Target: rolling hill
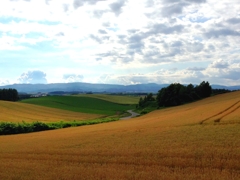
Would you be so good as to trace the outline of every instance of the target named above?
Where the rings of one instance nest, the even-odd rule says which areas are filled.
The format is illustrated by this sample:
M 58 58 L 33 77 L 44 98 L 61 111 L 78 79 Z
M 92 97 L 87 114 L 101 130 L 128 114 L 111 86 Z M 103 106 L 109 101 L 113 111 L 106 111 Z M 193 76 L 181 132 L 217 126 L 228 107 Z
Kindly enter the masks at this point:
M 181 179 L 191 180 L 190 179 L 210 180 L 240 179 L 240 91 L 215 96 L 199 101 L 181 106 L 168 108 L 154 111 L 146 115 L 128 120 L 119 121 L 103 124 L 50 131 L 28 134 L 5 136 L 0 136 L 0 158 L 1 162 L 0 171 L 0 179 L 8 180 L 13 179 L 94 179 Z
M 62 91 L 89 92 L 96 92 L 107 93 L 105 92 L 112 93 L 119 93 L 128 92 L 132 93 L 137 92 L 156 92 L 163 87 L 164 87 L 168 86 L 165 84 L 161 84 L 161 85 L 153 83 L 145 84 L 128 85 L 106 84 L 97 84 L 78 82 L 74 82 L 76 83 L 63 83 L 43 84 L 15 84 L 11 85 L 1 86 L 1 88 L 13 88 L 18 90 L 18 92 L 32 93 L 43 92 L 47 93 L 57 91 Z
M 93 119 L 105 116 L 109 116 L 119 114 L 128 110 L 134 108 L 134 104 L 137 99 L 136 97 L 132 97 L 101 95 L 86 95 L 81 97 L 73 96 L 55 96 L 36 98 L 28 99 L 18 102 L 0 101 L 0 110 L 1 114 L 0 118 L 0 122 L 36 122 L 36 121 L 48 123 L 49 122 L 69 121 L 73 121 L 86 120 Z M 122 104 L 124 100 L 126 104 Z
M 1 114 L 0 118 L 0 122 L 36 122 L 36 121 L 48 123 L 49 122 L 70 121 L 76 120 L 76 121 L 93 119 L 101 117 L 103 115 L 97 114 L 93 114 L 78 112 L 76 112 L 54 108 L 50 108 L 41 106 L 16 102 L 0 101 L 0 110 Z
M 119 114 L 130 109 L 132 109 L 135 107 L 134 104 L 120 104 L 113 102 L 108 101 L 93 97 L 83 96 L 48 96 L 46 97 L 34 98 L 22 100 L 21 102 L 24 103 L 32 104 L 37 105 L 54 108 L 72 111 L 92 114 L 113 115 Z
M 95 98 L 111 102 L 119 104 L 131 105 L 138 104 L 140 97 L 138 96 L 134 96 L 120 95 L 116 95 L 100 94 L 81 94 L 79 95 L 75 95 L 78 97 L 88 97 Z
M 18 92 L 32 93 L 43 92 L 41 93 L 46 93 L 58 91 L 73 92 L 84 92 L 113 93 L 135 93 L 148 92 L 157 93 L 161 88 L 166 87 L 170 84 L 157 84 L 153 83 L 145 84 L 125 85 L 111 84 L 95 84 L 79 82 L 74 82 L 76 83 L 63 83 L 41 84 L 15 84 L 3 86 L 0 86 L 1 90 L 3 88 L 13 88 L 18 90 Z M 215 89 L 222 89 L 235 90 L 239 90 L 240 86 L 230 86 L 214 85 L 210 85 Z

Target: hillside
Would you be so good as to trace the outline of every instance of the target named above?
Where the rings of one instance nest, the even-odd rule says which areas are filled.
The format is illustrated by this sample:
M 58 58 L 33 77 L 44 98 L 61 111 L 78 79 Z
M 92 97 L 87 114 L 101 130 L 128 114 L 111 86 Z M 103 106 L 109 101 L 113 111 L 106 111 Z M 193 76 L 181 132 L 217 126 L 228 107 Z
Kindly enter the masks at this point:
M 76 82 L 74 83 L 63 83 L 41 84 L 17 84 L 2 86 L 0 86 L 0 89 L 6 88 L 10 88 L 17 89 L 18 92 L 33 93 L 39 93 L 37 92 L 47 93 L 56 91 L 73 92 L 88 92 L 109 93 L 144 93 L 148 92 L 157 93 L 161 88 L 166 87 L 170 84 L 157 84 L 153 83 L 145 84 L 125 85 L 111 84 L 94 84 L 88 83 Z M 214 89 L 220 89 L 239 90 L 240 86 L 230 86 L 212 85 L 213 90 Z
M 127 85 L 107 84 L 95 84 L 87 83 L 78 82 L 74 83 L 63 83 L 43 84 L 16 84 L 4 86 L 1 86 L 1 88 L 13 88 L 18 90 L 18 92 L 32 93 L 43 92 L 47 93 L 50 92 L 58 91 L 77 92 L 96 92 L 107 93 L 105 92 L 112 93 L 122 93 L 126 92 L 130 93 L 141 92 L 157 92 L 160 88 L 167 86 L 164 84 L 160 84 L 162 85 L 152 83 L 146 84 Z
M 0 118 L 0 122 L 33 122 L 37 121 L 44 122 L 53 122 L 66 121 L 70 121 L 77 120 L 75 121 L 93 119 L 103 116 L 99 114 L 93 114 L 77 112 L 70 111 L 53 108 L 50 108 L 36 105 L 20 103 L 21 102 L 16 102 L 0 101 L 0 110 L 1 114 Z
M 112 102 L 93 97 L 83 96 L 48 96 L 46 97 L 34 98 L 22 100 L 21 102 L 31 104 L 60 109 L 78 112 L 93 114 L 111 115 L 115 115 L 121 113 L 122 113 L 130 109 L 134 108 L 134 104 L 119 104 Z
M 139 100 L 140 97 L 138 96 L 134 96 L 120 95 L 116 95 L 100 94 L 81 94 L 79 95 L 75 95 L 78 97 L 88 97 L 95 98 L 111 102 L 119 104 L 125 104 L 134 105 L 138 104 Z
M 112 96 L 106 95 L 86 95 L 81 97 L 71 96 L 56 96 L 36 98 L 28 99 L 18 102 L 0 101 L 0 110 L 1 114 L 0 118 L 0 122 L 33 122 L 37 121 L 42 122 L 50 122 L 69 121 L 73 121 L 93 119 L 108 115 L 115 115 L 135 107 L 133 106 L 134 103 L 137 99 L 133 97 Z M 120 103 L 126 100 L 126 104 L 124 105 Z
M 0 171 L 0 179 L 23 179 L 130 179 L 183 179 L 190 180 L 194 179 L 207 180 L 213 180 L 240 179 L 240 91 L 215 96 L 197 102 L 175 107 L 158 110 L 137 118 L 103 124 L 27 134 L 7 136 L 0 136 L 0 158 L 1 162 Z

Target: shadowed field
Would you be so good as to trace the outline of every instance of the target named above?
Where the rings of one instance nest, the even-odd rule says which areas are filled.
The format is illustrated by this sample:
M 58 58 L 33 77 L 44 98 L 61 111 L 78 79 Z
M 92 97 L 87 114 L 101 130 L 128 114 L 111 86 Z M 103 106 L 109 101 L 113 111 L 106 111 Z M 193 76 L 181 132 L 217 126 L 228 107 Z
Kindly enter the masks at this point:
M 240 92 L 234 92 L 209 98 L 197 102 L 177 107 L 158 110 L 143 116 L 124 121 L 120 121 L 103 124 L 27 134 L 4 136 L 0 136 L 0 179 L 102 179 L 192 179 L 213 180 L 230 179 L 235 180 L 240 179 L 240 111 L 239 106 Z

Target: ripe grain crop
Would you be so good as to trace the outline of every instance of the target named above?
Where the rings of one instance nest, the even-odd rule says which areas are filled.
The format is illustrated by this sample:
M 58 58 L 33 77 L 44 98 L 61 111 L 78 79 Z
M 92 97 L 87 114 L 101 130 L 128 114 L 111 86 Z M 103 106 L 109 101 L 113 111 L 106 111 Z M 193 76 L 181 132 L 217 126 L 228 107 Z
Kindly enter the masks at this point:
M 123 121 L 119 121 L 103 124 L 27 134 L 4 136 L 0 136 L 0 179 L 4 179 L 8 180 L 13 179 L 48 179 L 122 179 L 183 179 L 190 180 L 194 179 L 205 180 L 235 180 L 240 179 L 240 117 L 239 119 L 240 110 L 235 105 L 240 99 L 240 92 L 233 92 L 212 97 L 196 102 L 180 106 L 155 111 L 143 116 Z M 225 116 L 217 122 L 215 120 L 219 114 Z
M 103 115 L 95 114 L 90 114 L 78 112 L 75 112 L 64 110 L 53 108 L 51 108 L 40 106 L 29 104 L 27 104 L 16 102 L 0 101 L 0 111 L 1 115 L 0 118 L 0 122 L 32 122 L 39 121 L 47 123 L 49 122 L 70 121 L 76 120 L 77 121 L 83 120 L 94 119 L 102 116 Z

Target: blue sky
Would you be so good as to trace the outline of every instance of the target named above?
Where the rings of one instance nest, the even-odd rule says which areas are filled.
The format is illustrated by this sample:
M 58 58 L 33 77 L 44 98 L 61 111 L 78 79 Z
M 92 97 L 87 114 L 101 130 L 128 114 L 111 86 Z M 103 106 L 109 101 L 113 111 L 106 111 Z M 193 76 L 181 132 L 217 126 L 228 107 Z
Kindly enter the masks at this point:
M 182 83 L 194 83 L 198 84 L 203 81 L 208 81 L 212 84 L 229 85 L 240 85 L 240 7 L 239 0 L 116 0 L 3 0 L 0 5 L 0 85 L 4 85 L 16 83 L 40 83 L 81 82 L 114 84 L 167 83 L 177 82 Z

